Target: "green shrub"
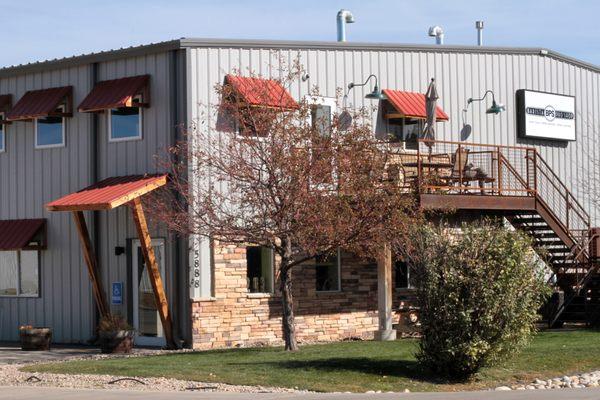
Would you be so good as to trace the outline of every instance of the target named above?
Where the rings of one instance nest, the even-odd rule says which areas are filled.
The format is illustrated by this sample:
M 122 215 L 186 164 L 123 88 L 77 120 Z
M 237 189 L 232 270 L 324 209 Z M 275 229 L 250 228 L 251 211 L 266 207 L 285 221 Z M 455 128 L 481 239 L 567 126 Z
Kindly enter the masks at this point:
M 487 221 L 478 224 L 463 225 L 460 231 L 443 226 L 426 225 L 416 228 L 410 239 L 410 258 L 416 282 L 423 336 L 417 356 L 420 362 L 441 376 L 455 380 L 468 379 L 482 367 L 507 357 L 524 346 L 534 333 L 538 310 L 550 291 L 545 285 L 539 262 L 533 252 L 531 239 L 522 233 L 510 230 L 498 223 Z

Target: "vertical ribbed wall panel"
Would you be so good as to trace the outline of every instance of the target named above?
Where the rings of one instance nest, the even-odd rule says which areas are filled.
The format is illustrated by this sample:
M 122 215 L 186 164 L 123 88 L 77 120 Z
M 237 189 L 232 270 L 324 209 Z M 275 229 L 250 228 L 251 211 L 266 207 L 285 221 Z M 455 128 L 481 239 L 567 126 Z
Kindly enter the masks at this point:
M 91 131 L 91 118 L 86 114 L 75 113 L 66 123 L 66 147 L 34 150 L 34 122 L 14 122 L 6 130 L 6 152 L 0 154 L 0 219 L 27 218 L 48 218 L 48 249 L 41 252 L 40 265 L 40 298 L 0 298 L 0 340 L 18 340 L 18 326 L 22 324 L 48 325 L 54 329 L 54 340 L 58 342 L 83 342 L 92 336 L 92 310 L 91 291 L 76 232 L 69 213 L 50 213 L 45 210 L 44 204 L 58 197 L 86 186 L 90 179 L 89 155 Z M 12 93 L 15 102 L 28 90 L 70 85 L 74 86 L 74 104 L 80 102 L 90 89 L 89 67 L 83 66 L 23 75 L 0 80 L 0 93 Z

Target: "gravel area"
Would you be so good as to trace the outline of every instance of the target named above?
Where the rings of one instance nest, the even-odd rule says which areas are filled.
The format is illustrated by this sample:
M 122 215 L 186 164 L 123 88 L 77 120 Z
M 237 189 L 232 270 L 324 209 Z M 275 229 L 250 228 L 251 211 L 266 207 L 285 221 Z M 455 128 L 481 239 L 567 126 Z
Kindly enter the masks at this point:
M 537 390 L 550 389 L 573 388 L 583 388 L 594 387 L 592 388 L 600 387 L 600 371 L 593 371 L 595 372 L 586 373 L 570 376 L 564 376 L 561 378 L 557 378 L 545 380 L 536 379 L 529 384 L 525 385 L 500 386 L 495 389 L 497 391 L 524 390 Z
M 135 377 L 117 376 L 110 375 L 60 374 L 29 372 L 20 371 L 20 368 L 41 362 L 31 362 L 29 363 L 18 363 L 0 364 L 0 386 L 16 386 L 51 387 L 89 389 L 122 389 L 146 391 L 179 391 L 222 392 L 261 393 L 308 393 L 308 392 L 285 388 L 279 388 L 255 386 L 231 385 L 219 383 L 211 383 L 163 378 Z M 73 357 L 60 361 L 53 361 L 53 363 L 87 359 L 125 358 L 165 354 L 172 354 L 176 352 L 191 352 L 192 350 L 169 351 L 136 349 L 134 353 L 127 355 L 116 355 L 90 354 L 77 357 Z

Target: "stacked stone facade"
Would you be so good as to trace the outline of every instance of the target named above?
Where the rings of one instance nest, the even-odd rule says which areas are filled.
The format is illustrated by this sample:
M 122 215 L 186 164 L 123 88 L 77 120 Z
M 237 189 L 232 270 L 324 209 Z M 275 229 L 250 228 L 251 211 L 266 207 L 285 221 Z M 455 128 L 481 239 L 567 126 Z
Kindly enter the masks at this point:
M 275 270 L 275 292 L 270 294 L 249 293 L 247 287 L 246 248 L 234 245 L 214 245 L 214 296 L 209 299 L 200 299 L 192 303 L 193 348 L 205 349 L 244 346 L 283 345 L 281 322 L 281 298 L 278 288 L 278 274 Z M 296 267 L 293 272 L 293 292 L 295 307 L 297 337 L 300 342 L 333 341 L 356 338 L 371 339 L 378 328 L 377 303 L 377 268 L 375 264 L 362 262 L 348 254 L 342 254 L 341 265 L 341 290 L 334 292 L 317 292 L 315 265 L 310 263 Z M 394 290 L 394 310 L 400 309 L 411 296 L 409 291 Z M 399 313 L 394 311 L 394 323 L 398 323 Z

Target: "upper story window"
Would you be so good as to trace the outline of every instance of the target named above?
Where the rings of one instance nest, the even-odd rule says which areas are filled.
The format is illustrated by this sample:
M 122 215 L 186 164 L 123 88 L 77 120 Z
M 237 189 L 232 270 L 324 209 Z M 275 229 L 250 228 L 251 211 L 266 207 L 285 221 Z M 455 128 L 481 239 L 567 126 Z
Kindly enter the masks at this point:
M 10 124 L 10 122 L 6 121 L 6 112 L 11 108 L 12 104 L 12 95 L 8 94 L 0 95 L 0 153 L 5 152 L 6 150 L 6 125 Z
M 150 75 L 142 75 L 98 82 L 92 90 L 81 103 L 77 109 L 81 112 L 107 112 L 108 139 L 111 142 L 116 142 L 143 139 L 142 108 L 150 106 Z
M 5 125 L 1 123 L 0 124 L 0 153 L 2 153 L 6 151 L 6 146 L 5 129 Z
M 299 108 L 298 104 L 283 86 L 280 81 L 256 77 L 245 77 L 229 74 L 224 77 L 223 99 L 217 120 L 218 130 L 231 131 L 243 136 L 262 137 L 269 135 L 271 124 L 277 113 L 293 111 Z M 270 112 L 261 112 L 267 108 Z M 252 112 L 259 108 L 260 112 Z
M 39 149 L 44 148 L 61 147 L 65 146 L 65 118 L 61 116 L 56 116 L 47 116 L 35 119 L 35 147 Z M 56 113 L 59 114 L 64 112 L 63 106 L 56 109 Z
M 46 148 L 61 147 L 65 146 L 65 132 L 66 118 L 72 116 L 72 94 L 73 88 L 70 86 L 36 90 L 26 92 L 10 111 L 6 112 L 6 121 L 22 121 L 33 120 L 35 129 L 35 147 L 41 149 Z
M 110 134 L 109 139 L 111 141 L 120 141 L 142 139 L 142 107 L 119 107 L 121 108 L 112 109 L 108 111 L 109 130 Z
M 332 292 L 341 290 L 341 253 L 339 249 L 334 255 L 317 257 L 315 261 L 316 275 L 316 292 Z
M 419 93 L 388 89 L 382 91 L 386 95 L 387 99 L 381 103 L 383 116 L 387 121 L 388 133 L 388 139 L 393 143 L 399 143 L 406 149 L 415 151 L 418 147 L 418 139 L 422 137 L 427 117 L 426 104 L 426 99 L 424 93 Z M 436 117 L 436 121 L 448 121 L 449 117 L 438 105 L 435 111 Z
M 259 246 L 250 246 L 246 248 L 247 272 L 247 282 L 248 292 L 253 293 L 273 293 L 273 279 L 274 273 L 273 269 L 274 263 L 274 254 L 271 248 Z

